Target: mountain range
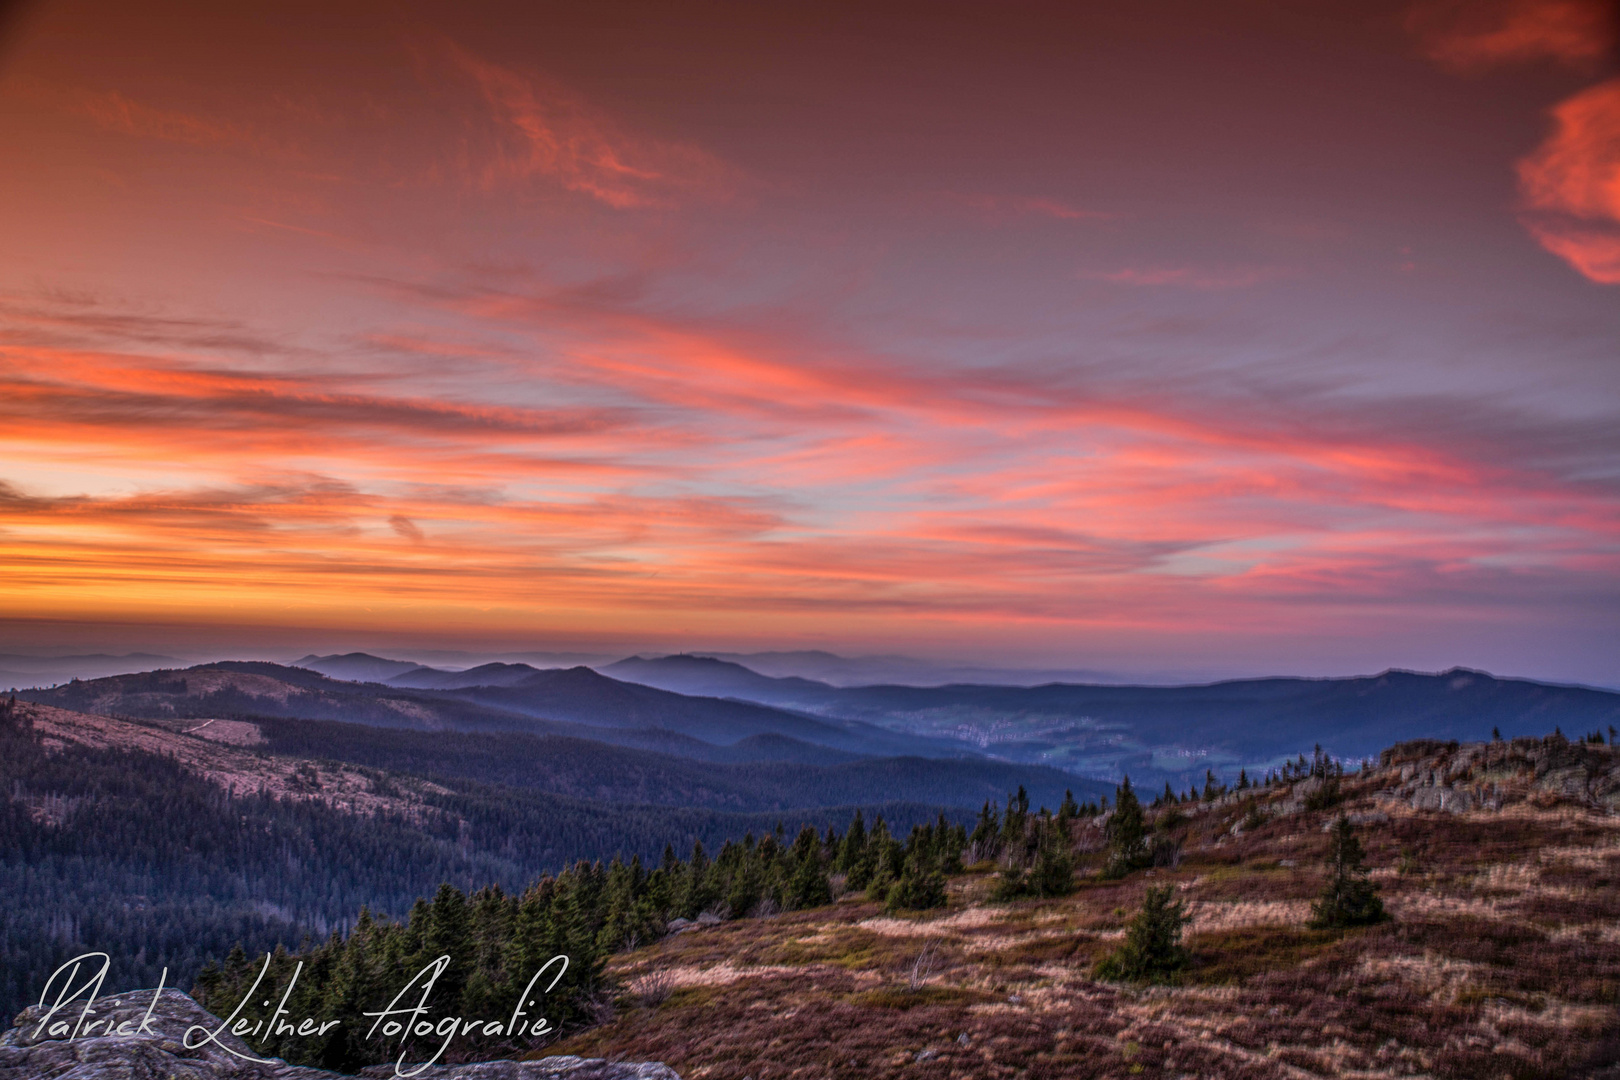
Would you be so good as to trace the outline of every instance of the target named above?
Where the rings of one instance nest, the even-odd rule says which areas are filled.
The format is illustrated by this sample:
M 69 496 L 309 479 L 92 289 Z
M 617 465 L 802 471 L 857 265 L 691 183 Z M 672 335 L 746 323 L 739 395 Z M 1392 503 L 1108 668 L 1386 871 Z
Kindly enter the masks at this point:
M 771 676 L 718 656 L 631 657 L 603 666 L 598 675 L 687 698 L 683 706 L 659 697 L 667 708 L 716 716 L 725 710 L 717 701 L 766 707 L 810 721 L 842 726 L 843 740 L 876 733 L 919 740 L 907 751 L 932 755 L 956 753 L 1057 768 L 1087 778 L 1113 780 L 1125 774 L 1152 786 L 1201 784 L 1207 770 L 1229 780 L 1242 770 L 1262 774 L 1320 745 L 1329 755 L 1355 762 L 1396 741 L 1419 737 L 1462 740 L 1485 737 L 1495 728 L 1510 737 L 1562 727 L 1581 734 L 1620 723 L 1620 692 L 1502 678 L 1461 667 L 1433 674 L 1393 670 L 1363 677 L 1246 679 L 1187 686 L 1134 686 L 1076 683 L 1012 686 L 987 684 L 838 686 L 800 676 Z M 439 686 L 495 707 L 562 717 L 569 706 L 560 676 L 547 697 L 538 693 L 549 680 L 524 665 L 504 664 L 453 673 L 417 667 L 391 676 L 394 685 Z M 849 744 L 784 726 L 777 733 L 830 746 Z M 592 724 L 590 709 L 574 709 L 567 717 Z M 308 658 L 316 668 L 333 658 Z

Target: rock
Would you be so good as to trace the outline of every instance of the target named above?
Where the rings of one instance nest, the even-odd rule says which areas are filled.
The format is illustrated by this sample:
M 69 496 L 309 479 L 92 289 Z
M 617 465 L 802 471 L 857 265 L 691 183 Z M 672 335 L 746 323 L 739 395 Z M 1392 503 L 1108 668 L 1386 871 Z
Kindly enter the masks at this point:
M 1474 799 L 1470 792 L 1447 786 L 1423 786 L 1412 793 L 1411 807 L 1418 810 L 1427 809 L 1438 810 L 1454 813 L 1462 813 L 1474 807 Z
M 41 1030 L 45 1011 L 37 1006 L 24 1010 L 0 1037 L 0 1080 L 346 1080 L 340 1073 L 291 1065 L 278 1059 L 261 1060 L 242 1040 L 225 1032 L 208 1042 L 196 1031 L 185 1046 L 187 1028 L 198 1027 L 212 1033 L 223 1023 L 181 991 L 167 990 L 154 1002 L 154 990 L 138 990 L 99 999 L 94 1014 L 86 1019 L 96 1025 L 91 1034 Z M 428 1080 L 681 1080 L 674 1070 L 660 1063 L 626 1063 L 574 1057 L 557 1057 L 525 1062 L 503 1061 L 435 1067 L 418 1074 Z M 362 1077 L 393 1077 L 394 1065 L 384 1065 L 362 1070 Z M 77 1002 L 56 1014 L 72 1023 L 79 1021 Z
M 1613 812 L 1620 811 L 1620 761 L 1614 747 L 1598 743 L 1574 742 L 1556 734 L 1542 738 L 1523 738 L 1485 743 L 1462 744 L 1423 740 L 1403 743 L 1382 752 L 1380 769 L 1388 786 L 1378 797 L 1406 803 L 1413 809 L 1460 813 L 1481 809 L 1499 811 L 1507 804 L 1533 801 L 1538 807 L 1566 803 Z
M 1354 812 L 1344 815 L 1347 821 L 1353 826 L 1359 827 L 1372 824 L 1380 824 L 1389 822 L 1390 818 L 1388 814 L 1381 811 L 1372 811 L 1368 812 Z M 1330 832 L 1336 827 L 1338 818 L 1332 818 L 1323 824 L 1321 831 L 1325 833 Z

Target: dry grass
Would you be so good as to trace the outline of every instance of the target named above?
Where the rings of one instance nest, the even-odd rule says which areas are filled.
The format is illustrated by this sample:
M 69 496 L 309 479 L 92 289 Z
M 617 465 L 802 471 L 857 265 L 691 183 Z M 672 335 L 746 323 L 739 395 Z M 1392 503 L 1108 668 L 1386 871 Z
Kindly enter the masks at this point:
M 952 908 L 933 917 L 894 920 L 859 902 L 688 932 L 615 960 L 613 970 L 629 981 L 657 964 L 675 987 L 663 1005 L 633 1010 L 546 1051 L 669 1061 L 687 1080 L 853 1078 L 1325 1077 L 1549 1078 L 1582 1075 L 1601 1060 L 1620 1057 L 1620 821 L 1597 809 L 1526 802 L 1492 813 L 1445 814 L 1397 808 L 1359 830 L 1394 921 L 1346 934 L 1307 929 L 1309 901 L 1319 886 L 1326 814 L 1283 814 L 1238 837 L 1229 836 L 1233 807 L 1198 807 L 1185 827 L 1190 839 L 1182 866 L 1116 882 L 1086 880 L 1065 900 L 992 905 L 986 871 L 952 881 Z M 1192 915 L 1186 940 L 1195 962 L 1177 986 L 1142 989 L 1097 983 L 1088 973 L 1152 884 L 1177 883 Z M 1346 810 L 1371 813 L 1389 805 L 1378 777 L 1348 782 Z

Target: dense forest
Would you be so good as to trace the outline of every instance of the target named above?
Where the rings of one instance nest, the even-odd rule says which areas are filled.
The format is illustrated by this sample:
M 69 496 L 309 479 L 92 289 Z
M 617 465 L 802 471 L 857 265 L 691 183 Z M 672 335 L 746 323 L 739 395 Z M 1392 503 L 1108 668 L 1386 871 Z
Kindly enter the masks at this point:
M 1056 805 L 1067 787 L 1096 797 L 1111 787 L 1030 767 L 974 759 L 873 758 L 830 764 L 765 761 L 746 763 L 703 762 L 577 738 L 519 733 L 458 733 L 387 730 L 361 724 L 243 716 L 259 726 L 270 752 L 296 757 L 333 759 L 387 770 L 444 779 L 466 779 L 593 800 L 748 811 L 773 811 L 815 806 L 847 806 L 866 803 L 876 791 L 891 800 L 971 808 L 1025 783 L 1034 799 Z
M 362 911 L 352 930 L 295 954 L 280 952 L 250 960 L 247 951 L 236 949 L 221 967 L 209 966 L 197 980 L 197 999 L 221 1017 L 238 1009 L 252 1032 L 265 1025 L 254 1049 L 299 1063 L 349 1070 L 387 1060 L 427 1061 L 446 1042 L 442 1032 L 411 1039 L 408 1029 L 390 1040 L 377 1036 L 370 1018 L 439 958 L 448 957 L 432 986 L 430 1027 L 449 1017 L 504 1022 L 520 997 L 536 1001 L 522 1034 L 496 1024 L 464 1033 L 448 1044 L 441 1061 L 475 1060 L 529 1049 L 602 1016 L 613 990 L 602 974 L 607 957 L 694 921 L 754 917 L 830 904 L 837 894 L 856 889 L 893 911 L 926 910 L 946 905 L 946 876 L 964 871 L 963 861 L 995 861 L 1004 867 L 999 898 L 1063 895 L 1073 888 L 1072 825 L 1078 817 L 1099 813 L 1100 805 L 1079 806 L 1067 796 L 1056 814 L 1031 811 L 1027 793 L 1020 789 L 1001 816 L 986 802 L 971 835 L 964 825 L 944 818 L 913 827 L 902 844 L 879 817 L 869 829 L 859 811 L 842 834 L 805 825 L 790 842 L 781 830 L 726 841 L 714 856 L 699 842 L 683 861 L 670 846 L 650 871 L 638 859 L 578 863 L 515 894 L 493 885 L 469 895 L 448 884 L 414 905 L 407 920 L 392 923 Z M 292 1017 L 338 1022 L 323 1035 L 271 1034 L 273 1014 L 282 1008 Z M 416 1004 L 423 985 L 419 980 L 405 1001 Z M 527 989 L 542 970 L 541 995 Z M 547 1028 L 537 1033 L 532 1022 L 543 1015 Z
M 456 781 L 448 793 L 427 795 L 430 812 L 420 820 L 350 815 L 316 803 L 231 794 L 160 755 L 42 743 L 22 706 L 9 710 L 0 702 L 0 987 L 0 1013 L 8 1015 L 37 999 L 51 971 L 65 959 L 94 948 L 114 957 L 114 981 L 121 986 L 152 986 L 167 966 L 171 985 L 187 985 L 210 959 L 221 959 L 237 943 L 254 952 L 325 936 L 352 923 L 363 905 L 381 917 L 402 915 L 445 881 L 470 889 L 492 884 L 515 892 L 579 859 L 656 858 L 671 842 L 684 850 L 696 840 L 716 850 L 729 838 L 809 824 L 821 829 L 849 821 L 852 806 L 747 815 L 708 809 L 597 803 L 496 784 Z M 937 819 L 939 807 L 894 802 L 865 808 L 902 827 Z

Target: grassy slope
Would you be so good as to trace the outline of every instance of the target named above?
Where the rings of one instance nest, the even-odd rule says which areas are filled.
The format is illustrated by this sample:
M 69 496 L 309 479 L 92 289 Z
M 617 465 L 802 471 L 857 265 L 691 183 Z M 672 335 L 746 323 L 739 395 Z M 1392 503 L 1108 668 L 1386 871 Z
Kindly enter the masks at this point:
M 988 868 L 953 880 L 950 909 L 920 918 L 884 918 L 877 905 L 850 897 L 828 908 L 689 931 L 616 959 L 612 967 L 626 986 L 616 1019 L 546 1051 L 668 1061 L 687 1079 L 802 1077 L 1293 1077 L 1326 1076 L 1564 1077 L 1620 1058 L 1620 816 L 1522 783 L 1502 810 L 1457 814 L 1412 810 L 1410 797 L 1378 797 L 1403 781 L 1397 764 L 1349 783 L 1346 810 L 1379 816 L 1358 829 L 1393 921 L 1344 934 L 1306 929 L 1310 900 L 1318 890 L 1328 814 L 1283 811 L 1284 793 L 1272 793 L 1273 819 L 1245 835 L 1230 834 L 1243 809 L 1235 802 L 1200 809 L 1187 826 L 1182 865 L 1107 884 L 1092 876 L 1065 900 L 990 905 Z M 1196 961 L 1177 986 L 1146 989 L 1098 983 L 1087 972 L 1114 945 L 1148 884 L 1177 882 L 1193 916 L 1187 939 Z M 930 941 L 939 965 L 913 992 L 909 972 Z

